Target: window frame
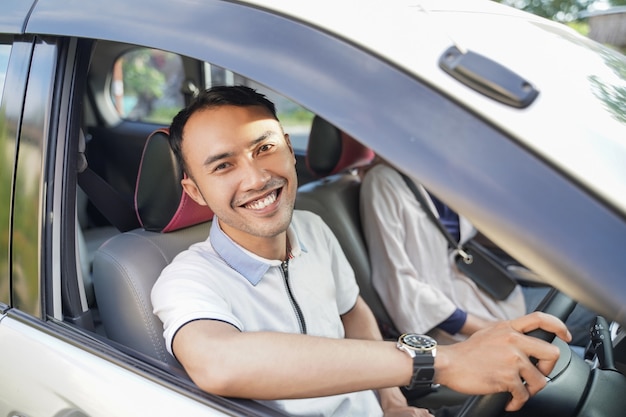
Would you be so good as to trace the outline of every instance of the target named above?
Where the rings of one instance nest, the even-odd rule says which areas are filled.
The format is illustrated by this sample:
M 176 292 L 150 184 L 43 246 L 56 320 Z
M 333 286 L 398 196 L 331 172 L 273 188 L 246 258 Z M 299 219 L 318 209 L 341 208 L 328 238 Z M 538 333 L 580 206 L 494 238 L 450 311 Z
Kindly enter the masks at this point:
M 18 155 L 20 128 L 22 114 L 23 96 L 25 92 L 32 51 L 32 36 L 18 36 L 2 35 L 2 41 L 12 41 L 12 47 L 7 68 L 5 83 L 11 85 L 12 89 L 4 89 L 0 110 L 0 117 L 4 118 L 5 128 L 2 134 L 7 142 L 13 142 L 11 154 L 7 156 L 11 163 L 9 169 L 9 178 L 5 179 L 6 183 L 1 187 L 5 194 L 0 196 L 3 203 L 3 210 L 7 210 L 8 214 L 7 223 L 0 226 L 0 232 L 7 237 L 7 251 L 0 254 L 3 263 L 7 267 L 0 272 L 0 279 L 7 283 L 1 285 L 4 289 L 0 295 L 0 309 L 4 312 L 14 305 L 13 292 L 13 236 L 14 186 Z M 5 150 L 10 148 L 5 146 Z
M 6 236 L 6 241 L 1 243 L 6 245 L 0 253 L 0 314 L 4 313 L 11 303 L 10 274 L 10 252 L 11 238 L 10 231 L 12 191 L 12 179 L 14 175 L 15 157 L 15 147 L 13 147 L 13 152 L 6 155 L 9 164 L 4 164 L 0 168 L 4 175 L 0 175 L 0 219 L 6 219 L 0 226 L 0 236 Z M 6 118 L 7 107 L 4 103 L 3 97 L 5 81 L 9 70 L 13 44 L 12 36 L 0 35 L 0 47 L 8 46 L 7 66 L 0 69 L 2 76 L 2 84 L 0 87 L 0 145 L 3 145 L 8 139 L 9 130 L 7 125 Z M 2 146 L 3 154 L 8 147 Z

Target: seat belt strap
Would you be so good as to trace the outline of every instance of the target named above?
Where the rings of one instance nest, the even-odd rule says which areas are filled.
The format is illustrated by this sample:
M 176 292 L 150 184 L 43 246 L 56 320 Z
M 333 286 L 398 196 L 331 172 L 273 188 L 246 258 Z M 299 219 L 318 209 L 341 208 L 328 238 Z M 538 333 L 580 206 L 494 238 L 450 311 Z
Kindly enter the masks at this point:
M 120 231 L 125 232 L 140 227 L 140 224 L 134 209 L 113 187 L 87 166 L 83 171 L 78 174 L 78 183 L 83 190 L 87 195 L 89 199 L 108 221 Z

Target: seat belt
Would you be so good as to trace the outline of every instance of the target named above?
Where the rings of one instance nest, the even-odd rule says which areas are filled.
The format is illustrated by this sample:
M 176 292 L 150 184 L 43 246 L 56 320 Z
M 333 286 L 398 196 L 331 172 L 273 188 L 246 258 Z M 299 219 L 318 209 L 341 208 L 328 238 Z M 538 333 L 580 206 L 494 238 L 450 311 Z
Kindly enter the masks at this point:
M 85 153 L 86 143 L 83 131 L 81 128 L 79 143 L 79 155 L 77 167 L 77 177 L 79 185 L 87 195 L 89 199 L 108 221 L 121 232 L 125 232 L 140 227 L 140 224 L 134 209 L 115 189 L 96 173 L 89 168 Z

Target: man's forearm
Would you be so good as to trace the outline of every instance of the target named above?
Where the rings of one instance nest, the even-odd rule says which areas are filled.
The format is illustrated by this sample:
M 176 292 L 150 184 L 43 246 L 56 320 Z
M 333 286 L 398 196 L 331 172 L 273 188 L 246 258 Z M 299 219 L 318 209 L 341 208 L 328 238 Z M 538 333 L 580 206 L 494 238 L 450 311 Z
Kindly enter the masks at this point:
M 342 317 L 347 338 L 373 340 L 383 340 L 375 318 L 368 305 L 359 297 L 353 309 Z M 407 403 L 406 399 L 398 387 L 395 386 L 378 390 L 381 406 L 383 410 L 387 410 L 391 408 L 406 407 Z
M 405 385 L 409 383 L 412 371 L 410 357 L 395 348 L 394 342 L 367 341 L 350 339 L 333 339 L 302 335 L 264 332 L 253 332 L 247 333 L 233 332 L 219 337 L 185 343 L 186 335 L 193 333 L 198 334 L 206 323 L 199 321 L 184 326 L 176 337 L 175 351 L 190 376 L 201 389 L 218 395 L 259 399 L 279 399 L 316 397 L 372 389 Z
M 179 330 L 174 340 L 174 352 L 196 384 L 202 389 L 218 395 L 259 399 L 279 399 L 317 397 L 369 389 L 378 389 L 408 385 L 412 376 L 412 359 L 405 353 L 396 348 L 394 341 L 335 339 L 303 335 L 271 332 L 239 332 L 229 324 L 207 320 L 190 322 Z M 538 328 L 548 331 L 567 341 L 572 339 L 563 322 L 551 316 L 539 313 L 534 313 L 515 320 L 499 323 L 489 329 L 477 332 L 465 342 L 439 347 L 435 361 L 435 381 L 465 394 L 484 394 L 505 391 L 512 392 L 513 398 L 507 409 L 513 411 L 519 408 L 529 396 L 535 393 L 545 385 L 545 377 L 552 369 L 558 358 L 559 350 L 554 346 L 522 334 Z M 538 359 L 536 367 L 529 359 L 529 355 Z

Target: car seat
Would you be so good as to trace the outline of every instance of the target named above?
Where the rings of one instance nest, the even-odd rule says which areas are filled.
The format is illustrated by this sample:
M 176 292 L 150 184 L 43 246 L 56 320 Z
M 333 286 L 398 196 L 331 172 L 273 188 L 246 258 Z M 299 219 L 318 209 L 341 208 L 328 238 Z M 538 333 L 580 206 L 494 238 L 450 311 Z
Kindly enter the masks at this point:
M 145 144 L 135 190 L 135 207 L 141 228 L 116 235 L 103 244 L 95 253 L 93 264 L 93 285 L 101 320 L 107 337 L 112 340 L 181 370 L 179 363 L 167 352 L 162 334 L 163 330 L 162 323 L 153 313 L 150 295 L 152 287 L 164 267 L 168 265 L 178 253 L 186 249 L 193 243 L 205 240 L 208 236 L 210 224 L 213 214 L 208 208 L 197 204 L 184 192 L 180 183 L 183 173 L 168 143 L 168 130 L 162 129 L 151 134 Z
M 374 313 L 384 338 L 396 340 L 399 333 L 389 316 L 371 282 L 371 270 L 368 251 L 362 230 L 360 211 L 360 189 L 363 169 L 371 163 L 375 156 L 374 152 L 322 118 L 315 116 L 310 133 L 307 154 L 307 166 L 319 179 L 299 187 L 296 202 L 296 208 L 315 212 L 327 223 L 336 236 L 354 270 L 361 295 Z M 427 408 L 437 409 L 442 406 L 462 404 L 467 397 L 445 387 L 440 387 L 431 391 L 421 389 L 403 392 L 412 405 Z
M 370 164 L 375 155 L 373 151 L 366 147 L 319 116 L 315 116 L 311 128 L 306 158 L 307 168 L 320 179 L 299 187 L 295 205 L 297 209 L 307 210 L 318 214 L 328 225 L 334 233 L 354 271 L 361 295 L 372 310 L 385 338 L 394 338 L 398 335 L 393 324 L 372 285 L 368 252 L 361 226 L 359 199 L 361 180 L 359 169 Z

